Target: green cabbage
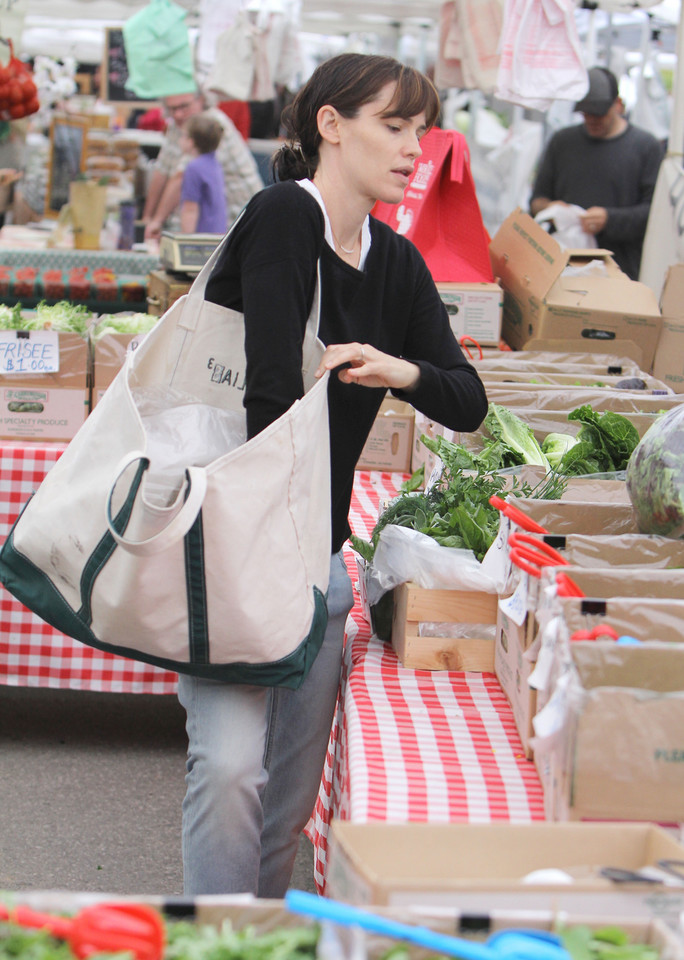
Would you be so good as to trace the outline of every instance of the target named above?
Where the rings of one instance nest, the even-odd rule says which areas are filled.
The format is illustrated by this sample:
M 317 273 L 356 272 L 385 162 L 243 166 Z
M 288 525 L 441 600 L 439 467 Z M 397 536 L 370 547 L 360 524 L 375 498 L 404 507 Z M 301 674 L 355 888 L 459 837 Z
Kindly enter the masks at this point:
M 638 443 L 627 465 L 626 472 L 627 491 L 634 508 L 640 532 L 684 539 L 684 403 L 662 416 L 651 426 Z

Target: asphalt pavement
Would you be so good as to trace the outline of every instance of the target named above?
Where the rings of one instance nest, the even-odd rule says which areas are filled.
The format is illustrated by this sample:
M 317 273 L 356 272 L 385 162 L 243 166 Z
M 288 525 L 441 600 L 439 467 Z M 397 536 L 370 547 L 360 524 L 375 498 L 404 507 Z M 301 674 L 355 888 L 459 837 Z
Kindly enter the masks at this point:
M 186 743 L 183 711 L 174 695 L 121 694 L 0 686 L 0 890 L 62 890 L 135 895 L 155 894 L 173 897 L 182 893 L 180 818 L 184 786 Z M 292 883 L 297 888 L 313 891 L 311 843 L 303 836 Z

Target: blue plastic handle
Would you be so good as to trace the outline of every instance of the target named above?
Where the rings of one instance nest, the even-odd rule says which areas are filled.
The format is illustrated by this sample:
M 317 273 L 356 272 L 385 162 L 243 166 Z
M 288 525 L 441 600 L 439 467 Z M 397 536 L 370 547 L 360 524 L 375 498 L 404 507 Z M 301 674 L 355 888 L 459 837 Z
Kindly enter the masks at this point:
M 367 931 L 411 942 L 442 954 L 459 957 L 463 960 L 500 960 L 504 958 L 518 958 L 522 960 L 569 960 L 569 955 L 556 936 L 534 931 L 501 931 L 493 935 L 490 942 L 484 944 L 435 932 L 427 927 L 405 924 L 338 901 L 292 889 L 285 893 L 285 906 L 293 912 L 303 914 L 322 920 L 328 920 L 347 926 L 357 926 Z

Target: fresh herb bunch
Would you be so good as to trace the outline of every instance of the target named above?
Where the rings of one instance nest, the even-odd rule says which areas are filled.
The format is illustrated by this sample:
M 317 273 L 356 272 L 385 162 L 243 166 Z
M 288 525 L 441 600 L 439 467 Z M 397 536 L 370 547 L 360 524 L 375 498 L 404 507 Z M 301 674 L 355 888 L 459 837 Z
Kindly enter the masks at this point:
M 571 927 L 562 928 L 558 931 L 564 946 L 572 960 L 659 960 L 659 950 L 653 945 L 634 942 L 621 926 L 608 926 L 594 931 L 584 924 Z
M 401 493 L 382 514 L 372 532 L 370 543 L 352 534 L 350 539 L 353 547 L 367 562 L 371 563 L 382 531 L 389 524 L 409 527 L 432 537 L 442 546 L 472 550 L 480 562 L 496 537 L 500 519 L 499 510 L 488 502 L 493 495 L 500 495 L 507 483 L 507 476 L 491 471 L 481 457 L 442 437 L 432 438 L 422 435 L 421 442 L 441 459 L 444 468 L 439 480 L 428 492 L 415 492 L 422 481 L 422 467 L 403 485 Z M 547 499 L 559 499 L 567 481 L 552 472 L 534 487 L 526 481 L 520 483 L 515 476 L 508 494 Z
M 315 960 L 320 928 L 316 925 L 277 928 L 270 932 L 258 933 L 250 926 L 236 931 L 228 921 L 219 928 L 180 921 L 168 925 L 168 939 L 163 960 Z

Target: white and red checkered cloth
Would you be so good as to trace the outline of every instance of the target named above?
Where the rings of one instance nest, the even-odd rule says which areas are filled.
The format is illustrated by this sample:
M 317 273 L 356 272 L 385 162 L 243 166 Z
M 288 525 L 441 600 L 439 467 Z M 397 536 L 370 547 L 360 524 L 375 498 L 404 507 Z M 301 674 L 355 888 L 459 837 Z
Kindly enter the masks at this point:
M 0 684 L 125 693 L 175 693 L 178 675 L 153 666 L 96 650 L 61 634 L 32 613 L 0 586 Z M 26 444 L 5 443 L 0 446 L 0 541 L 4 541 L 21 509 L 65 448 L 63 444 Z
M 544 819 L 542 789 L 533 763 L 525 759 L 509 706 L 494 675 L 402 669 L 391 646 L 372 637 L 358 598 L 348 624 L 342 689 L 316 808 L 306 831 L 315 846 L 315 878 L 320 891 L 324 890 L 328 828 L 333 817 L 358 821 L 525 822 Z M 174 693 L 176 674 L 90 648 L 52 629 L 0 587 L 0 684 L 78 689 L 109 692 Z M 20 510 L 62 451 L 63 445 L 0 445 L 0 537 L 3 541 Z M 404 476 L 377 472 L 357 472 L 349 520 L 355 533 L 368 540 L 377 519 L 379 501 L 395 496 Z M 355 555 L 349 546 L 345 554 L 352 580 L 356 580 Z
M 391 646 L 373 637 L 357 601 L 349 622 L 341 694 L 316 808 L 306 830 L 315 847 L 314 873 L 318 890 L 324 893 L 328 829 L 333 817 L 355 821 L 436 822 L 479 822 L 508 821 L 522 823 L 544 819 L 542 788 L 534 764 L 526 760 L 509 705 L 494 674 L 415 670 L 402 668 Z M 350 516 L 353 531 L 368 540 L 377 518 L 379 502 L 397 495 L 402 475 L 372 472 L 357 474 Z M 357 578 L 354 554 L 349 548 L 346 557 L 352 581 Z

